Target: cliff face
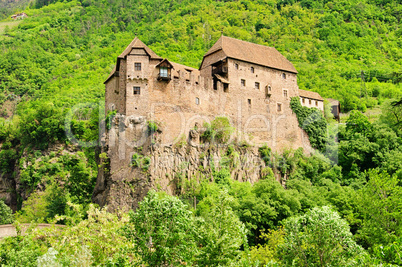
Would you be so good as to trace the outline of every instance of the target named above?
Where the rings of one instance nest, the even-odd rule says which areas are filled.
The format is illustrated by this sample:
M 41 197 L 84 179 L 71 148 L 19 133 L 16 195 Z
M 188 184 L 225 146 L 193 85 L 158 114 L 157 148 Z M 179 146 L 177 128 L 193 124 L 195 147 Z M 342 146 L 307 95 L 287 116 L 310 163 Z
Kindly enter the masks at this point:
M 6 205 L 8 205 L 13 211 L 17 210 L 17 200 L 16 187 L 16 183 L 14 178 L 12 174 L 6 173 L 0 173 L 0 199 L 3 199 Z
M 275 175 L 279 182 L 282 178 L 266 165 L 259 152 L 258 147 L 241 143 L 223 144 L 200 142 L 201 130 L 190 130 L 187 138 L 185 134 L 171 145 L 162 144 L 161 140 L 165 134 L 161 126 L 154 132 L 150 132 L 148 122 L 142 117 L 127 117 L 117 114 L 103 141 L 105 145 L 100 152 L 98 165 L 99 169 L 96 186 L 91 200 L 101 206 L 107 205 L 110 210 L 124 209 L 123 210 L 135 209 L 137 205 L 151 188 L 164 191 L 173 195 L 183 194 L 191 190 L 191 185 L 206 180 L 211 181 L 224 175 L 229 175 L 232 179 L 254 183 L 263 177 L 269 175 Z
M 85 192 L 89 191 L 89 197 L 95 182 L 96 170 L 82 150 L 76 146 L 57 143 L 52 145 L 45 150 L 37 150 L 30 148 L 19 148 L 23 150 L 16 160 L 11 164 L 13 166 L 7 171 L 0 171 L 0 198 L 5 200 L 5 203 L 15 211 L 21 208 L 22 202 L 28 199 L 31 193 L 45 191 L 49 184 L 56 183 L 61 187 L 67 188 L 63 192 L 77 195 L 81 195 Z M 80 184 L 79 192 L 69 192 L 68 188 L 72 188 L 76 184 Z

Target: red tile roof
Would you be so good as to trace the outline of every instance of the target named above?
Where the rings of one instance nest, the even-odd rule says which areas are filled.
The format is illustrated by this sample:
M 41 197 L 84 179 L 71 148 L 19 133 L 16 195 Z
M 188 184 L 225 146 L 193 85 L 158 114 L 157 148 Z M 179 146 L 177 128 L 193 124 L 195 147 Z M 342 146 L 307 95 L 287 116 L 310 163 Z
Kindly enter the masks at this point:
M 323 101 L 324 99 L 316 92 L 308 91 L 299 89 L 299 96 L 302 97 Z
M 221 36 L 219 40 L 208 50 L 204 57 L 209 55 L 220 50 L 224 52 L 227 57 L 260 65 L 272 68 L 286 71 L 294 73 L 297 73 L 297 71 L 291 62 L 289 61 L 278 51 L 275 48 L 256 44 L 249 42 L 236 39 L 224 36 Z

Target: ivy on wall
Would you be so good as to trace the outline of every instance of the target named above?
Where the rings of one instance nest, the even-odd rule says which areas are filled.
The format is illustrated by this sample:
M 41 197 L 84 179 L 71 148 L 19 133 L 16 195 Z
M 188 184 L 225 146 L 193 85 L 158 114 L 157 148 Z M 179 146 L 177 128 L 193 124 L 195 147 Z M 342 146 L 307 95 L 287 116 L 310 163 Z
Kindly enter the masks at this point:
M 290 103 L 291 108 L 296 115 L 300 126 L 308 134 L 310 143 L 312 147 L 322 151 L 325 147 L 327 140 L 327 124 L 323 114 L 319 109 L 313 108 L 303 107 L 300 102 L 299 97 L 292 97 Z

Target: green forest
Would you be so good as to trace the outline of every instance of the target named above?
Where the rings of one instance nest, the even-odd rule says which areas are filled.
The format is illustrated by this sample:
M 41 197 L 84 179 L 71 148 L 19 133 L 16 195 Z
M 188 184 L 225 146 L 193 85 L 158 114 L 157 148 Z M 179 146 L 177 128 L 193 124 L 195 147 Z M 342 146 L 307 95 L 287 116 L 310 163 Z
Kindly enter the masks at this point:
M 0 179 L 14 180 L 18 171 L 15 213 L 0 198 L 0 225 L 13 223 L 20 232 L 24 223 L 32 223 L 24 235 L 0 239 L 0 266 L 400 266 L 402 262 L 402 3 L 398 0 L 234 0 L 228 1 L 192 0 L 66 0 L 0 1 Z M 230 179 L 231 163 L 215 170 L 209 178 L 197 183 L 190 179 L 182 182 L 182 194 L 175 196 L 151 190 L 135 211 L 112 213 L 90 202 L 98 171 L 99 147 L 78 147 L 65 136 L 65 119 L 77 103 L 86 103 L 84 108 L 74 114 L 71 125 L 73 131 L 82 141 L 97 142 L 104 106 L 105 89 L 103 84 L 115 65 L 117 57 L 136 35 L 160 56 L 179 63 L 198 68 L 204 54 L 222 35 L 274 47 L 296 66 L 299 88 L 317 92 L 323 97 L 339 99 L 343 114 L 340 125 L 325 111 L 325 117 L 314 109 L 303 108 L 298 101 L 292 100 L 291 107 L 297 115 L 300 126 L 312 114 L 320 119 L 305 129 L 317 152 L 307 157 L 301 149 L 274 153 L 267 145 L 258 149 L 267 166 L 263 179 L 253 184 Z M 225 147 L 226 162 L 232 162 L 239 155 L 233 143 Z M 29 17 L 15 22 L 9 17 L 16 12 L 25 12 Z M 40 230 L 35 227 L 36 223 L 52 223 L 62 225 Z M 219 127 L 210 126 L 208 134 L 221 134 Z M 280 175 L 282 184 L 275 178 L 274 173 Z

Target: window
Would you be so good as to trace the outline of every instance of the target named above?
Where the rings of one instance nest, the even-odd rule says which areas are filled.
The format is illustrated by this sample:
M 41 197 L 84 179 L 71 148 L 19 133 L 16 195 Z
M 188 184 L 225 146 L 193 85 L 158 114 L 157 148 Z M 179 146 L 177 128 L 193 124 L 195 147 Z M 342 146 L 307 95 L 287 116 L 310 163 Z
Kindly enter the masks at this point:
M 169 77 L 168 76 L 168 68 L 166 67 L 160 67 L 160 77 L 165 78 Z
M 241 79 L 241 86 L 244 87 L 246 86 L 246 81 L 243 79 Z
M 282 108 L 282 104 L 278 103 L 277 106 L 277 111 L 280 112 L 281 112 Z
M 236 62 L 235 65 L 235 69 L 239 69 L 239 66 Z
M 254 67 L 251 67 L 250 69 L 251 73 L 254 73 Z
M 133 89 L 133 94 L 136 95 L 140 95 L 140 87 L 138 87 L 134 86 Z
M 305 98 L 302 98 L 302 102 L 304 105 L 305 101 Z
M 200 101 L 198 97 L 196 97 L 195 100 L 196 105 L 199 105 L 200 103 Z
M 269 98 L 271 95 L 271 88 L 268 84 L 265 88 L 265 93 L 267 98 Z
M 255 89 L 259 90 L 260 88 L 260 83 L 259 82 L 255 82 Z
M 309 105 L 313 104 L 312 103 L 311 99 L 309 99 Z
M 251 105 L 251 99 L 248 99 L 248 103 L 250 107 Z
M 318 101 L 316 99 L 315 104 L 317 107 L 318 105 Z
M 218 90 L 218 80 L 219 79 L 215 78 L 213 80 L 213 88 L 214 90 Z
M 135 71 L 141 71 L 141 63 L 134 63 L 135 69 Z
M 283 94 L 285 98 L 286 97 L 287 99 L 288 95 L 288 91 L 287 90 L 283 90 Z
M 225 83 L 224 82 L 223 87 L 224 92 L 228 92 L 228 85 L 229 84 Z
M 282 78 L 285 79 L 286 79 L 286 74 L 284 73 L 282 73 Z

